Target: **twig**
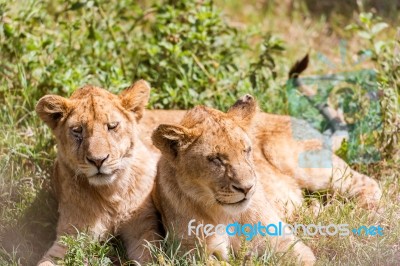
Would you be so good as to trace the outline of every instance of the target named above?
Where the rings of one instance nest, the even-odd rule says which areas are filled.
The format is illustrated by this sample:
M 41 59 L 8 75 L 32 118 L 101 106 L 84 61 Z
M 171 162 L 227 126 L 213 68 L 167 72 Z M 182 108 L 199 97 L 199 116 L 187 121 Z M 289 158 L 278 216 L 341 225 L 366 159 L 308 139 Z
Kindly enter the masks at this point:
M 214 77 L 208 72 L 204 66 L 200 61 L 196 55 L 192 53 L 191 54 L 196 63 L 200 68 L 206 75 L 209 79 L 214 79 Z

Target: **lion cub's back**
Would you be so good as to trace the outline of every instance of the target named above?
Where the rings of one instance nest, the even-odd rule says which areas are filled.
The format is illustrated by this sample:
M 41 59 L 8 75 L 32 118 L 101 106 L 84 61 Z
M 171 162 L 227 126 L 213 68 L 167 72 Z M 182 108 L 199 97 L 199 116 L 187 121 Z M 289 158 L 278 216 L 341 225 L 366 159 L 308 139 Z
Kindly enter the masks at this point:
M 159 150 L 153 146 L 151 138 L 153 131 L 161 124 L 179 124 L 183 117 L 186 112 L 185 110 L 146 110 L 143 117 L 139 123 L 139 132 L 140 138 L 146 146 L 148 148 L 155 153 L 160 154 Z

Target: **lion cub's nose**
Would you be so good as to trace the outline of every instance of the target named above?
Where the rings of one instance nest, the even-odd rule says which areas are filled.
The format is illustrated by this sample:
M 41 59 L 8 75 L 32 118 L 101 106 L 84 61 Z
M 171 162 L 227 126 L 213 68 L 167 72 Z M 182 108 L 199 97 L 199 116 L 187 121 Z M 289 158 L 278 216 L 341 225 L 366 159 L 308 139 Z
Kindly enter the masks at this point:
M 99 169 L 106 160 L 108 159 L 109 155 L 109 153 L 107 156 L 99 158 L 100 157 L 90 157 L 88 156 L 86 157 L 89 162 L 94 165 Z
M 231 185 L 233 191 L 237 191 L 245 194 L 246 196 L 248 192 L 252 189 L 254 185 L 252 184 L 250 185 L 245 186 L 237 185 Z

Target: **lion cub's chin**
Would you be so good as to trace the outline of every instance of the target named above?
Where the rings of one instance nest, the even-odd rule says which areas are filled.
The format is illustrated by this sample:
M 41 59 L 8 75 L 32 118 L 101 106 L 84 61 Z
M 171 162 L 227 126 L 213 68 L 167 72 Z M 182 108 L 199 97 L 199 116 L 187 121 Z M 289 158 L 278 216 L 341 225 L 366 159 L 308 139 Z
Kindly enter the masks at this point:
M 98 174 L 88 178 L 88 181 L 90 185 L 95 186 L 100 186 L 109 185 L 115 181 L 116 177 L 116 175 L 114 174 L 108 174 L 110 175 L 104 174 Z
M 244 200 L 237 203 L 232 204 L 228 204 L 218 203 L 226 213 L 235 215 L 240 213 L 244 211 L 249 207 L 251 201 L 251 197 L 250 199 L 244 199 Z

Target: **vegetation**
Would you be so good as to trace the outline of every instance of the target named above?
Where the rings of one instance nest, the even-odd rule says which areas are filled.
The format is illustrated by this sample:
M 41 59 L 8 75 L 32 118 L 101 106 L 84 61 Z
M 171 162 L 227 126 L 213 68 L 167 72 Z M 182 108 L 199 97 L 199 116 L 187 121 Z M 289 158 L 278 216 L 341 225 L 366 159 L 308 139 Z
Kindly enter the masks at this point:
M 323 194 L 324 205 L 315 217 L 305 205 L 289 222 L 322 224 L 335 223 L 347 223 L 352 226 L 380 224 L 386 233 L 381 237 L 316 237 L 304 239 L 317 255 L 319 264 L 339 264 L 392 265 L 400 260 L 400 227 L 398 223 L 400 209 L 399 153 L 400 111 L 400 31 L 394 27 L 399 21 L 392 10 L 399 7 L 386 5 L 375 12 L 367 11 L 370 6 L 377 8 L 375 1 L 355 1 L 350 13 L 337 13 L 341 1 L 327 9 L 311 0 L 293 1 L 279 5 L 273 1 L 166 1 L 150 5 L 132 0 L 112 1 L 54 1 L 44 0 L 12 1 L 0 0 L 0 265 L 33 265 L 49 246 L 55 234 L 56 204 L 48 192 L 49 176 L 56 151 L 51 133 L 35 115 L 34 106 L 41 96 L 50 93 L 68 96 L 76 89 L 89 83 L 118 92 L 140 77 L 148 80 L 153 87 L 149 108 L 188 108 L 198 104 L 204 104 L 226 110 L 243 92 L 255 95 L 264 111 L 279 114 L 289 114 L 306 120 L 323 133 L 329 126 L 314 106 L 326 102 L 342 110 L 350 128 L 350 140 L 342 145 L 338 153 L 358 170 L 379 180 L 384 192 L 382 202 L 383 212 L 372 214 L 356 207 L 352 201 L 343 201 L 336 195 Z M 121 243 L 113 238 L 105 243 L 97 243 L 81 232 L 76 238 L 66 237 L 62 240 L 71 248 L 62 264 L 67 265 L 108 265 L 112 263 L 127 264 Z M 162 250 L 148 244 L 154 256 L 154 265 L 202 265 L 208 261 L 199 254 L 178 256 L 179 243 L 165 241 Z M 302 79 L 319 93 L 312 104 L 286 79 L 291 65 L 309 51 L 311 58 L 311 65 Z M 244 242 L 243 253 L 231 258 L 231 265 L 242 265 L 243 261 L 255 265 L 274 264 L 291 264 L 285 254 L 272 254 L 268 252 L 258 259 L 249 257 Z M 376 13 L 387 14 L 387 22 L 380 18 Z M 310 200 L 320 196 L 312 194 Z

